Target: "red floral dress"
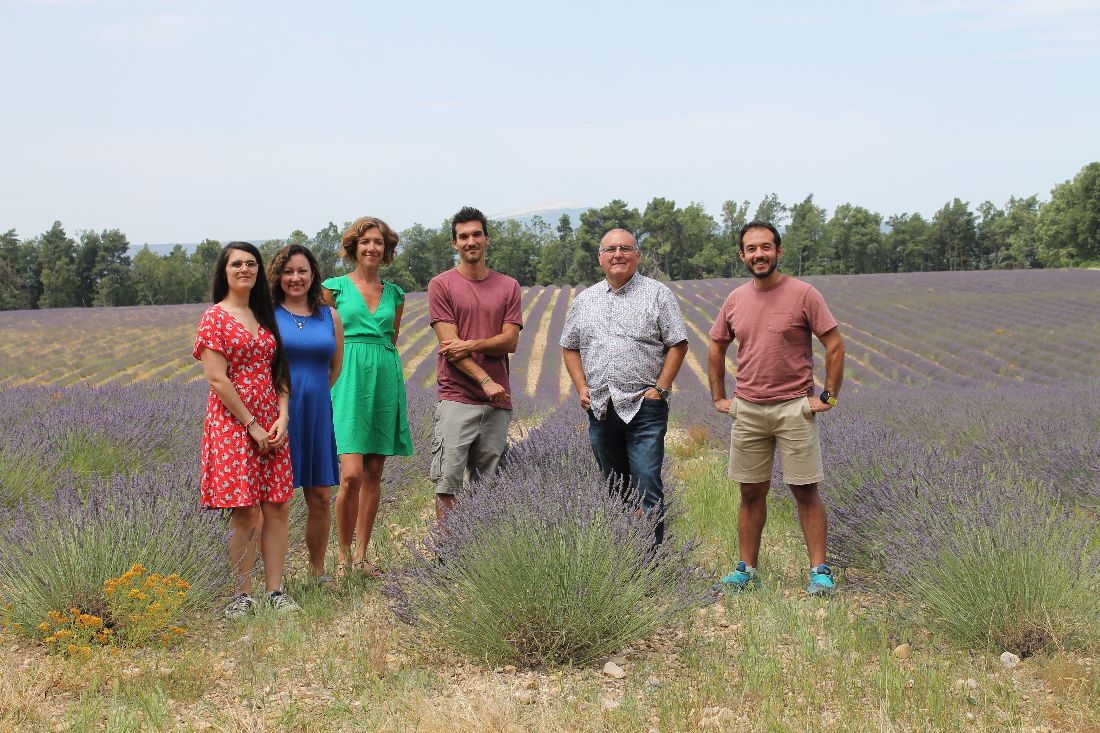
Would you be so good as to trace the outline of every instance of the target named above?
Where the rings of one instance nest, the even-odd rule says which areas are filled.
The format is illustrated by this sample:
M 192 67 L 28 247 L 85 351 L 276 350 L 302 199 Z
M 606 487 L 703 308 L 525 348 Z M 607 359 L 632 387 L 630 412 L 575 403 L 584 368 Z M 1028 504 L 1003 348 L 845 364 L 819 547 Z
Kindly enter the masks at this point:
M 289 447 L 287 443 L 263 457 L 242 423 L 235 418 L 211 388 L 209 396 L 201 448 L 201 503 L 204 508 L 226 508 L 255 506 L 263 501 L 277 503 L 288 501 L 294 491 Z M 278 398 L 273 385 L 271 363 L 276 347 L 275 336 L 260 326 L 256 337 L 218 304 L 205 311 L 199 323 L 193 354 L 199 360 L 204 348 L 223 353 L 227 361 L 227 374 L 243 402 L 260 426 L 270 429 L 278 417 Z

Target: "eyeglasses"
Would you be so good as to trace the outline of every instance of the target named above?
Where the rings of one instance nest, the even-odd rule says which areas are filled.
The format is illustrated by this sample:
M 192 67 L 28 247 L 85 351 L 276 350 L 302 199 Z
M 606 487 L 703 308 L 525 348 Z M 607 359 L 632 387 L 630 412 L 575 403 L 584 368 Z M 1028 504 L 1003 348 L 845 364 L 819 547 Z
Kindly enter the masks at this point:
M 599 254 L 607 254 L 620 253 L 624 254 L 630 252 L 637 251 L 637 247 L 621 245 L 619 246 L 615 246 L 603 247 L 599 249 Z
M 243 260 L 235 260 L 228 263 L 232 269 L 236 269 L 238 270 L 244 268 L 254 270 L 258 268 L 258 262 L 255 260 L 241 261 Z

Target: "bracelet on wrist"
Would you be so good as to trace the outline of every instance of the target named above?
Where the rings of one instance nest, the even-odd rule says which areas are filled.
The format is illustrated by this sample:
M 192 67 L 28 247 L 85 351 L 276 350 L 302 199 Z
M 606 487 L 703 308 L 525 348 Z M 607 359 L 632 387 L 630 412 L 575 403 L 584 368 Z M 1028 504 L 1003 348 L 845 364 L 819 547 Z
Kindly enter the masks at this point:
M 480 386 L 484 386 L 487 384 L 492 380 L 491 376 L 488 375 L 478 382 Z
M 257 418 L 253 415 L 248 422 L 244 424 L 245 429 L 247 430 L 251 428 L 257 422 Z

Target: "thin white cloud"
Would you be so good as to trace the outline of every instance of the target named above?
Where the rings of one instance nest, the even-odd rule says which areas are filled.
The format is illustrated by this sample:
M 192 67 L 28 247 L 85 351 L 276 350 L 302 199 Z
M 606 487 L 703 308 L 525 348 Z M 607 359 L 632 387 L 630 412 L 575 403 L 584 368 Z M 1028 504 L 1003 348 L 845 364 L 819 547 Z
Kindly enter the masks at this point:
M 127 46 L 143 50 L 173 50 L 185 47 L 198 29 L 205 25 L 205 20 L 195 16 L 165 14 L 125 23 L 117 23 L 101 26 L 98 30 L 98 36 L 103 42 Z
M 992 31 L 1063 28 L 1067 30 L 1086 28 L 1096 28 L 1100 23 L 1100 6 L 1093 0 L 1017 0 L 1013 2 L 998 2 L 994 0 L 955 0 L 950 2 L 910 3 L 902 6 L 902 13 L 917 16 L 933 16 L 953 18 L 955 27 L 962 29 Z

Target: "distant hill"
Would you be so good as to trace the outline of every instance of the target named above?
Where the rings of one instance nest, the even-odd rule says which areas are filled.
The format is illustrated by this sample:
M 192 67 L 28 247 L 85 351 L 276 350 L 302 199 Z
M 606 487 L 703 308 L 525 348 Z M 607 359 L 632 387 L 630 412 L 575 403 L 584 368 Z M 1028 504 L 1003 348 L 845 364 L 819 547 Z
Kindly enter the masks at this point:
M 162 256 L 168 255 L 177 245 L 177 243 L 158 243 L 152 244 L 131 245 L 127 252 L 132 259 L 140 250 L 146 246 L 155 254 Z M 199 243 L 178 243 L 188 254 L 193 253 L 197 247 Z M 243 240 L 259 246 L 267 239 L 255 239 L 253 240 Z M 231 240 L 221 240 L 227 242 Z
M 574 229 L 579 227 L 581 214 L 591 209 L 593 207 L 577 207 L 566 202 L 561 202 L 556 205 L 550 204 L 543 208 L 535 208 L 516 210 L 495 214 L 488 217 L 494 221 L 503 221 L 514 220 L 524 224 L 531 224 L 534 217 L 538 216 L 552 228 L 556 227 L 560 218 L 564 214 L 569 216 Z

